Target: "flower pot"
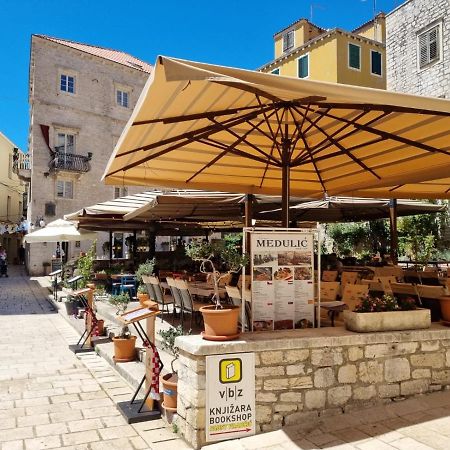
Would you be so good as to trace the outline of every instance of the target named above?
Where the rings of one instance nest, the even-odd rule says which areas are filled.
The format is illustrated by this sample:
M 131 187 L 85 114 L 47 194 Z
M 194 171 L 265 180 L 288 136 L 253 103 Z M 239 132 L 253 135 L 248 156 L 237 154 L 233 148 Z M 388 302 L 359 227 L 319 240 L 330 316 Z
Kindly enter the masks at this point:
M 138 292 L 137 295 L 137 297 L 139 301 L 142 306 L 145 306 L 145 303 L 143 302 L 150 300 L 149 295 L 145 293 L 142 293 Z
M 450 323 L 450 295 L 446 295 L 439 298 L 441 310 L 442 318 L 444 322 L 446 322 Z
M 106 280 L 107 278 L 107 274 L 105 273 L 95 273 L 94 276 L 95 279 L 98 280 Z
M 76 314 L 77 314 L 78 310 L 77 306 L 75 302 L 64 302 L 64 303 L 66 310 L 67 315 L 72 316 Z
M 177 386 L 178 378 L 176 373 L 170 373 L 160 377 L 161 382 L 163 386 L 163 402 L 162 406 L 167 410 L 172 412 L 176 411 L 177 405 Z
M 95 287 L 95 283 L 88 283 L 87 282 L 86 287 L 94 290 L 96 286 Z
M 347 310 L 343 312 L 345 325 L 348 330 L 358 332 L 398 331 L 416 329 L 425 329 L 431 327 L 431 315 L 429 309 L 415 309 L 417 310 L 379 312 L 359 313 Z
M 103 336 L 104 334 L 104 321 L 105 320 L 101 319 L 97 321 L 97 328 L 98 336 Z
M 132 336 L 128 338 L 113 337 L 115 357 L 114 358 L 115 362 L 128 362 L 136 360 L 136 351 L 135 347 L 136 341 L 136 336 Z
M 200 312 L 202 313 L 205 327 L 205 330 L 202 337 L 207 340 L 232 340 L 239 337 L 238 327 L 238 323 L 240 308 L 237 306 L 226 305 L 223 309 L 216 309 L 216 305 L 208 305 L 200 308 Z

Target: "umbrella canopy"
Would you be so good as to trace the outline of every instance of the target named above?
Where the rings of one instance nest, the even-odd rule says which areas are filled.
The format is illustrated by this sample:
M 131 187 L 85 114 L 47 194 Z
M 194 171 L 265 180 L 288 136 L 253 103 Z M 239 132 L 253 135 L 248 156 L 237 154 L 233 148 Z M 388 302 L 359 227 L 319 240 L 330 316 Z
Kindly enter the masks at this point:
M 95 232 L 90 232 L 82 229 L 78 229 L 73 222 L 67 221 L 62 219 L 58 219 L 46 225 L 45 227 L 28 234 L 24 237 L 24 241 L 28 243 L 56 242 L 63 241 L 78 241 L 92 239 L 96 239 L 97 236 Z
M 448 134 L 450 127 L 450 100 L 421 97 L 366 88 L 305 80 L 163 57 L 159 58 L 134 111 L 116 146 L 105 171 L 104 178 L 108 184 L 152 185 L 282 195 L 283 223 L 287 226 L 289 193 L 304 197 L 318 196 L 325 192 L 332 195 L 362 189 L 418 182 L 448 176 L 450 165 Z
M 343 222 L 371 220 L 390 217 L 390 201 L 382 199 L 348 198 L 346 197 L 335 197 L 322 200 L 301 203 L 290 208 L 290 215 L 292 220 L 301 221 L 336 222 Z M 399 200 L 396 207 L 398 216 L 402 216 L 442 212 L 446 210 L 446 206 L 427 203 L 410 200 Z M 267 217 L 271 217 L 281 211 L 279 210 L 267 211 Z

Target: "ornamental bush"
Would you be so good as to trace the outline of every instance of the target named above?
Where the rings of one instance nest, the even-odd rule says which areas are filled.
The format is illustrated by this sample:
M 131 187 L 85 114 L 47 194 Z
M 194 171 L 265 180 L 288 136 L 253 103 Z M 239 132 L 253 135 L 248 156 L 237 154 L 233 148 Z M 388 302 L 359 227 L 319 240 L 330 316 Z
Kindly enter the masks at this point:
M 416 309 L 415 300 L 411 297 L 403 299 L 397 300 L 393 295 L 386 294 L 381 297 L 373 297 L 369 295 L 364 296 L 359 304 L 355 307 L 354 312 L 365 313 L 376 312 L 399 311 L 403 311 Z

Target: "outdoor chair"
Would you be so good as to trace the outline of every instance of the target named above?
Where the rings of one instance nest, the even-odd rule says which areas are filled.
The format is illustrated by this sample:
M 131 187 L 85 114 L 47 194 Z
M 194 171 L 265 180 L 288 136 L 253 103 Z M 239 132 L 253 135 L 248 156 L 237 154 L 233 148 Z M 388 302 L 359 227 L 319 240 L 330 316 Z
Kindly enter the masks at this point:
M 420 274 L 417 271 L 413 270 L 405 270 L 403 274 L 403 276 L 405 283 L 420 284 L 421 284 Z
M 238 287 L 234 286 L 226 286 L 226 290 L 228 295 L 231 300 L 231 302 L 234 306 L 238 306 L 242 309 L 242 296 L 241 292 Z M 246 329 L 249 330 L 251 329 L 251 322 L 250 306 L 249 302 L 245 301 L 245 309 Z M 242 330 L 241 311 L 238 319 Z
M 174 280 L 175 287 L 179 290 L 182 300 L 182 307 L 183 323 L 184 321 L 184 314 L 190 314 L 191 318 L 190 325 L 190 329 L 192 329 L 194 320 L 195 319 L 197 323 L 200 323 L 201 317 L 200 308 L 206 304 L 194 301 L 187 282 L 185 280 L 177 279 Z
M 440 282 L 438 274 L 439 273 L 435 270 L 428 270 L 419 274 L 420 278 L 421 284 L 429 286 L 440 286 Z
M 358 278 L 358 272 L 343 271 L 341 275 L 341 285 L 343 286 L 347 284 L 354 284 L 357 282 Z
M 154 301 L 155 301 L 160 305 L 160 309 L 163 314 L 165 312 L 169 313 L 169 304 L 173 304 L 174 300 L 171 296 L 164 293 L 164 289 L 161 286 L 158 278 L 154 276 L 150 276 L 149 279 L 154 291 L 155 297 Z
M 424 308 L 430 309 L 431 317 L 431 322 L 436 322 L 442 319 L 442 317 L 440 305 L 439 298 L 445 295 L 445 288 L 442 286 L 438 286 L 416 285 L 417 291 L 421 303 Z
M 379 282 L 381 283 L 383 294 L 393 295 L 391 284 L 393 283 L 397 283 L 397 278 L 394 276 L 380 276 L 378 277 L 377 277 Z
M 331 322 L 331 326 L 334 326 L 335 319 L 339 312 L 343 310 L 345 306 L 342 302 L 336 303 L 337 298 L 340 287 L 340 283 L 337 281 L 322 281 L 320 284 L 320 311 L 316 312 L 320 315 L 321 322 L 326 319 L 329 318 Z
M 155 302 L 156 302 L 156 294 L 153 286 L 150 279 L 151 279 L 151 277 L 147 275 L 142 275 L 142 279 L 147 289 L 148 294 L 151 300 Z
M 131 299 L 135 298 L 137 293 L 136 290 L 136 277 L 134 276 L 126 276 L 128 277 L 123 277 L 121 280 L 120 288 L 120 293 L 128 293 Z
M 170 277 L 166 277 L 166 280 L 168 285 L 174 302 L 173 305 L 173 323 L 175 323 L 175 318 L 178 312 L 177 309 L 179 310 L 180 319 L 180 323 L 183 329 L 183 317 L 182 313 L 183 307 L 182 297 L 180 292 L 176 285 L 175 280 L 174 278 Z
M 364 284 L 346 284 L 343 288 L 343 293 L 342 300 L 348 307 L 352 311 L 360 302 L 363 297 L 368 294 L 369 286 Z
M 325 270 L 322 274 L 322 281 L 325 282 L 334 282 L 337 280 L 338 276 L 338 271 L 332 271 Z
M 245 282 L 243 283 L 243 277 L 242 273 L 239 277 L 237 284 L 237 287 L 242 290 L 243 284 L 244 284 L 247 289 L 251 288 L 251 275 L 245 275 Z
M 398 299 L 413 298 L 417 305 L 422 305 L 421 304 L 416 285 L 412 283 L 392 283 L 390 284 L 392 291 L 393 295 Z
M 385 266 L 383 267 L 376 267 L 372 270 L 374 270 L 374 278 L 384 277 L 388 276 L 392 276 L 396 278 L 398 280 L 403 279 L 404 274 L 403 273 L 403 269 L 399 266 Z
M 336 301 L 337 299 L 338 294 L 340 285 L 340 283 L 336 281 L 322 281 L 320 284 L 320 296 L 321 302 L 327 302 Z

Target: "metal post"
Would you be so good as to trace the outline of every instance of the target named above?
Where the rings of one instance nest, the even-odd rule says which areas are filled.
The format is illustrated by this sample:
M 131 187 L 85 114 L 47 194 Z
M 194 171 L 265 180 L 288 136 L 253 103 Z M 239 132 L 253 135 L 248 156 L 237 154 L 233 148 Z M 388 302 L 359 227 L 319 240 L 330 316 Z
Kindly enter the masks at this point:
M 109 260 L 111 264 L 113 253 L 112 243 L 113 239 L 113 234 L 111 230 L 109 232 Z
M 389 213 L 390 223 L 390 253 L 391 259 L 394 264 L 397 264 L 398 260 L 398 242 L 397 219 L 397 199 L 391 199 L 389 205 L 389 209 L 390 215 Z
M 289 139 L 284 139 L 282 145 L 282 151 L 283 149 L 282 158 L 282 184 L 281 191 L 282 197 L 281 202 L 282 206 L 281 225 L 284 229 L 289 227 L 289 219 L 290 189 L 290 173 L 289 156 L 291 143 Z

